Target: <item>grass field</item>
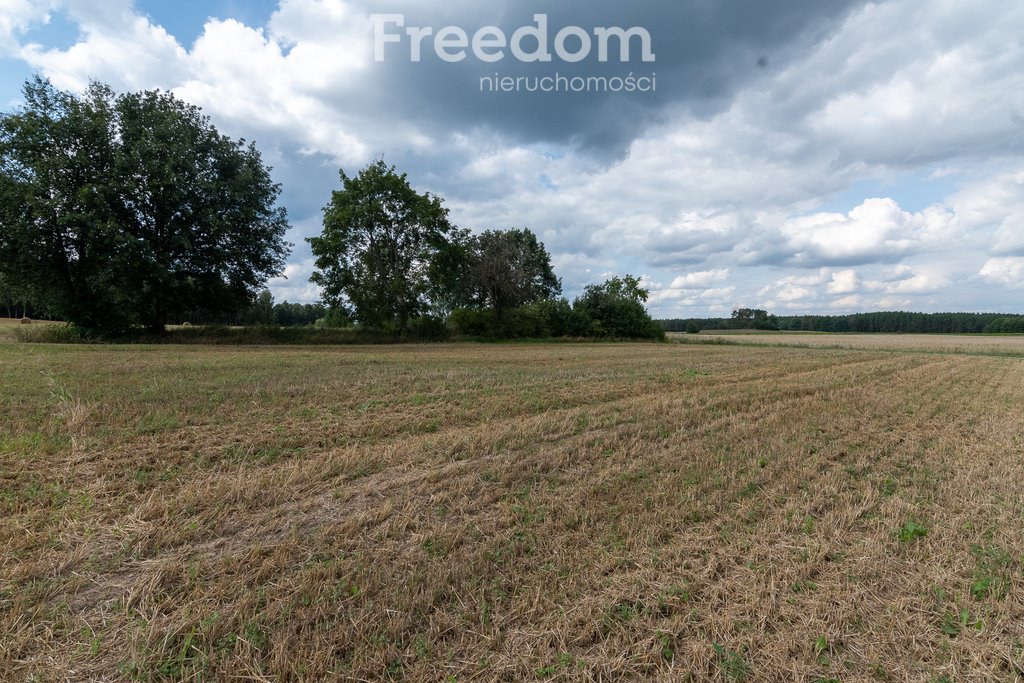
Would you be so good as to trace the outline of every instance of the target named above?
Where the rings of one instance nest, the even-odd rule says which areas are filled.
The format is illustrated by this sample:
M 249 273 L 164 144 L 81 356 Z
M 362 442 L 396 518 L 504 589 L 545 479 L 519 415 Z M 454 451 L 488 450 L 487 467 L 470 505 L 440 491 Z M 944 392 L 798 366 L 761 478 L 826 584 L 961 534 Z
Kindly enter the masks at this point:
M 0 345 L 0 680 L 509 681 L 1015 681 L 1024 675 L 1024 359 L 950 353 L 668 344 L 452 345 L 342 348 Z

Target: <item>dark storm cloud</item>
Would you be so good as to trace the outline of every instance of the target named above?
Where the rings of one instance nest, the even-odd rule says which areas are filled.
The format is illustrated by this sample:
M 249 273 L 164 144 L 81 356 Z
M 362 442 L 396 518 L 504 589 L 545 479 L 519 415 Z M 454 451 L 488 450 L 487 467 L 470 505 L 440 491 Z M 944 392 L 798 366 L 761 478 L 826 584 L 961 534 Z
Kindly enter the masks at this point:
M 827 34 L 860 0 L 750 2 L 746 0 L 693 0 L 686 2 L 651 2 L 629 5 L 613 0 L 568 0 L 553 7 L 538 3 L 528 4 L 508 1 L 439 11 L 435 6 L 397 2 L 370 2 L 363 5 L 366 12 L 405 14 L 406 25 L 439 28 L 455 24 L 471 35 L 481 26 L 496 25 L 509 36 L 519 27 L 534 24 L 534 13 L 548 14 L 550 43 L 560 28 L 574 24 L 592 33 L 593 27 L 643 27 L 651 33 L 655 62 L 642 62 L 637 44 L 631 63 L 598 62 L 596 44 L 588 60 L 573 64 L 554 58 L 552 62 L 525 64 L 508 55 L 498 63 L 479 62 L 471 53 L 460 63 L 443 62 L 433 52 L 431 37 L 423 42 L 423 61 L 413 64 L 409 58 L 409 38 L 403 35 L 403 43 L 386 45 L 385 62 L 370 65 L 376 82 L 361 106 L 398 118 L 415 120 L 437 132 L 489 130 L 510 142 L 569 144 L 600 156 L 621 156 L 629 142 L 650 125 L 659 122 L 667 108 L 680 105 L 698 116 L 707 117 L 727 107 L 736 92 L 755 79 L 765 78 Z M 570 76 L 657 76 L 655 93 L 480 93 L 480 78 L 494 75 L 538 77 L 558 73 Z

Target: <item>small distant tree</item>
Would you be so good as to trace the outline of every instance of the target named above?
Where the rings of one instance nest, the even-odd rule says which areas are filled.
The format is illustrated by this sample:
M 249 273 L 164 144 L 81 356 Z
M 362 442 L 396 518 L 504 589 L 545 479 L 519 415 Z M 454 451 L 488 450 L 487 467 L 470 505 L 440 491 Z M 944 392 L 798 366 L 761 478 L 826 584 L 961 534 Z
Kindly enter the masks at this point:
M 353 318 L 363 325 L 407 331 L 412 318 L 426 310 L 430 285 L 430 264 L 434 255 L 444 248 L 453 229 L 448 219 L 448 212 L 437 195 L 416 192 L 409 184 L 407 177 L 379 160 L 366 167 L 354 178 L 340 171 L 342 189 L 333 191 L 330 204 L 325 208 L 322 235 L 308 239 L 316 261 L 316 270 L 309 280 L 323 287 L 323 300 L 328 306 L 351 312 Z
M 247 310 L 244 316 L 244 322 L 248 325 L 271 325 L 275 324 L 275 305 L 272 294 L 269 290 L 263 290 L 257 296 L 254 302 Z
M 778 330 L 777 318 L 773 315 L 769 315 L 767 311 L 762 309 L 758 309 L 740 308 L 733 311 L 731 317 L 731 327 L 739 329 L 747 328 L 754 329 L 761 329 Z
M 701 330 L 700 329 L 700 325 L 694 320 L 689 320 L 686 325 L 686 329 L 685 330 L 687 334 L 699 334 Z

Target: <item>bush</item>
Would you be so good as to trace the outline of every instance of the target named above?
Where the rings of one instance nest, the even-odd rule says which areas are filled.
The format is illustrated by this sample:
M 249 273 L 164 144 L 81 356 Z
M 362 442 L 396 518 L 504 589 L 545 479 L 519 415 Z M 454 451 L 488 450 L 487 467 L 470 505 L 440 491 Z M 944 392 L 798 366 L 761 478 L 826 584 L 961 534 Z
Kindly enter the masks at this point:
M 449 340 L 451 333 L 444 320 L 431 316 L 422 316 L 411 320 L 409 326 L 409 338 L 416 341 L 430 341 L 437 342 Z
M 642 302 L 647 300 L 648 292 L 640 286 L 640 281 L 633 276 L 627 275 L 621 278 L 615 277 L 608 280 L 603 285 L 591 285 L 586 288 L 583 295 L 574 302 L 574 309 L 591 320 L 588 336 L 627 338 L 641 338 L 661 340 L 665 339 L 665 330 L 652 320 Z
M 317 319 L 314 326 L 319 329 L 336 329 L 352 327 L 353 323 L 348 315 L 344 310 L 337 308 L 331 308 L 324 317 Z
M 583 337 L 588 336 L 591 320 L 581 311 L 575 310 L 565 298 L 555 300 L 545 300 L 532 304 L 528 308 L 540 317 L 546 336 L 557 337 Z
M 699 325 L 694 321 L 692 320 L 687 323 L 686 328 L 686 334 L 699 334 L 701 330 Z
M 500 318 L 491 309 L 458 309 L 451 314 L 449 322 L 455 334 L 459 336 L 499 339 L 541 338 L 553 336 L 549 320 L 549 312 L 545 307 L 535 304 L 505 311 Z
M 627 298 L 607 295 L 585 297 L 577 300 L 576 307 L 591 320 L 587 336 L 603 337 L 665 339 L 665 331 L 652 320 L 641 303 Z
M 459 336 L 494 338 L 497 334 L 498 327 L 496 317 L 490 309 L 457 309 L 449 316 L 449 323 L 454 333 Z
M 507 339 L 544 338 L 551 336 L 545 316 L 542 311 L 531 306 L 526 306 L 509 310 L 497 321 L 499 337 Z
M 20 342 L 29 343 L 79 343 L 92 340 L 87 332 L 70 324 L 51 324 L 49 325 L 37 325 L 21 327 L 15 330 L 15 339 Z

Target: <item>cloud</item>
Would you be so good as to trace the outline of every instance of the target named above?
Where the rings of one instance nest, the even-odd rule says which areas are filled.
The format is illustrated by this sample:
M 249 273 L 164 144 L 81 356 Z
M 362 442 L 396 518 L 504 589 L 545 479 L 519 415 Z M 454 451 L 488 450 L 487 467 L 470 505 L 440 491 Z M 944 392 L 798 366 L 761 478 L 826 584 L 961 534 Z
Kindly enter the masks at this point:
M 978 274 L 987 281 L 1013 290 L 1024 288 L 1024 257 L 996 257 L 988 260 L 982 267 Z
M 933 274 L 923 273 L 908 278 L 884 284 L 884 291 L 891 294 L 917 294 L 935 292 L 950 285 L 952 281 L 947 277 Z
M 321 294 L 319 287 L 309 282 L 308 278 L 313 272 L 315 268 L 315 259 L 308 258 L 298 263 L 289 263 L 281 277 L 271 279 L 268 283 L 268 287 L 277 302 L 289 301 L 294 302 L 309 302 L 318 300 Z
M 61 87 L 79 88 L 96 76 L 122 89 L 165 87 L 203 108 L 226 134 L 256 140 L 279 180 L 295 227 L 288 238 L 298 244 L 289 280 L 273 283 L 276 295 L 315 296 L 301 281 L 309 272 L 303 237 L 317 232 L 339 165 L 352 172 L 379 155 L 408 173 L 415 187 L 443 194 L 457 223 L 476 230 L 526 225 L 536 230 L 551 251 L 569 294 L 606 273 L 642 272 L 670 286 L 652 288 L 652 305 L 665 312 L 722 310 L 739 301 L 807 311 L 890 305 L 1022 306 L 1014 297 L 996 295 L 1012 285 L 1015 259 L 1024 256 L 1024 46 L 1019 39 L 1024 6 L 1012 0 L 914 2 L 910 0 L 746 3 L 735 0 L 706 3 L 655 2 L 631 6 L 609 0 L 569 0 L 548 8 L 552 24 L 646 26 L 653 33 L 659 89 L 648 96 L 498 96 L 480 93 L 475 84 L 485 72 L 546 73 L 550 65 L 447 64 L 431 57 L 416 65 L 404 58 L 373 62 L 371 12 L 406 12 L 408 24 L 473 28 L 495 23 L 507 30 L 530 22 L 535 9 L 511 0 L 482 3 L 460 0 L 432 6 L 409 0 L 282 0 L 264 22 L 197 17 L 197 39 L 185 45 L 127 0 L 0 0 L 0 50 L 49 76 Z M 33 44 L 33 28 L 60 12 L 81 33 L 70 47 Z M 587 62 L 571 67 L 579 74 L 607 73 L 610 66 Z M 870 196 L 849 194 L 865 180 L 885 185 Z
M 729 279 L 729 269 L 718 269 L 713 270 L 688 273 L 674 279 L 669 288 L 678 289 L 697 289 Z
M 996 255 L 1013 256 L 1024 256 L 1024 169 L 1017 169 L 969 183 L 951 197 L 950 201 L 966 230 L 990 235 L 991 252 Z
M 733 296 L 736 290 L 735 286 L 716 286 L 728 281 L 730 273 L 728 268 L 688 273 L 674 278 L 669 287 L 663 287 L 657 282 L 644 282 L 651 290 L 649 303 L 663 307 L 669 304 L 687 307 L 698 305 L 720 305 Z
M 892 198 L 875 198 L 866 200 L 847 214 L 819 213 L 787 220 L 778 230 L 788 246 L 790 262 L 799 264 L 857 265 L 872 262 L 898 261 L 927 245 L 933 233 L 942 232 L 947 224 L 953 220 L 953 215 L 938 208 L 916 213 L 905 212 Z
M 855 270 L 851 269 L 841 271 L 832 273 L 831 280 L 827 286 L 827 291 L 831 294 L 849 294 L 857 291 L 861 281 Z
M 82 91 L 92 78 L 115 83 L 131 89 L 160 87 L 168 88 L 179 82 L 187 73 L 184 62 L 188 53 L 162 27 L 151 24 L 148 19 L 135 13 L 130 0 L 66 0 L 62 2 L 40 2 L 37 7 L 62 8 L 79 27 L 81 34 L 80 40 L 66 50 L 46 48 L 40 44 L 30 43 L 20 47 L 19 56 L 32 67 L 46 74 L 59 88 Z
M 0 0 L 0 57 L 15 57 L 20 53 L 23 34 L 32 26 L 36 24 L 45 24 L 49 22 L 51 13 L 59 4 L 57 0 Z

